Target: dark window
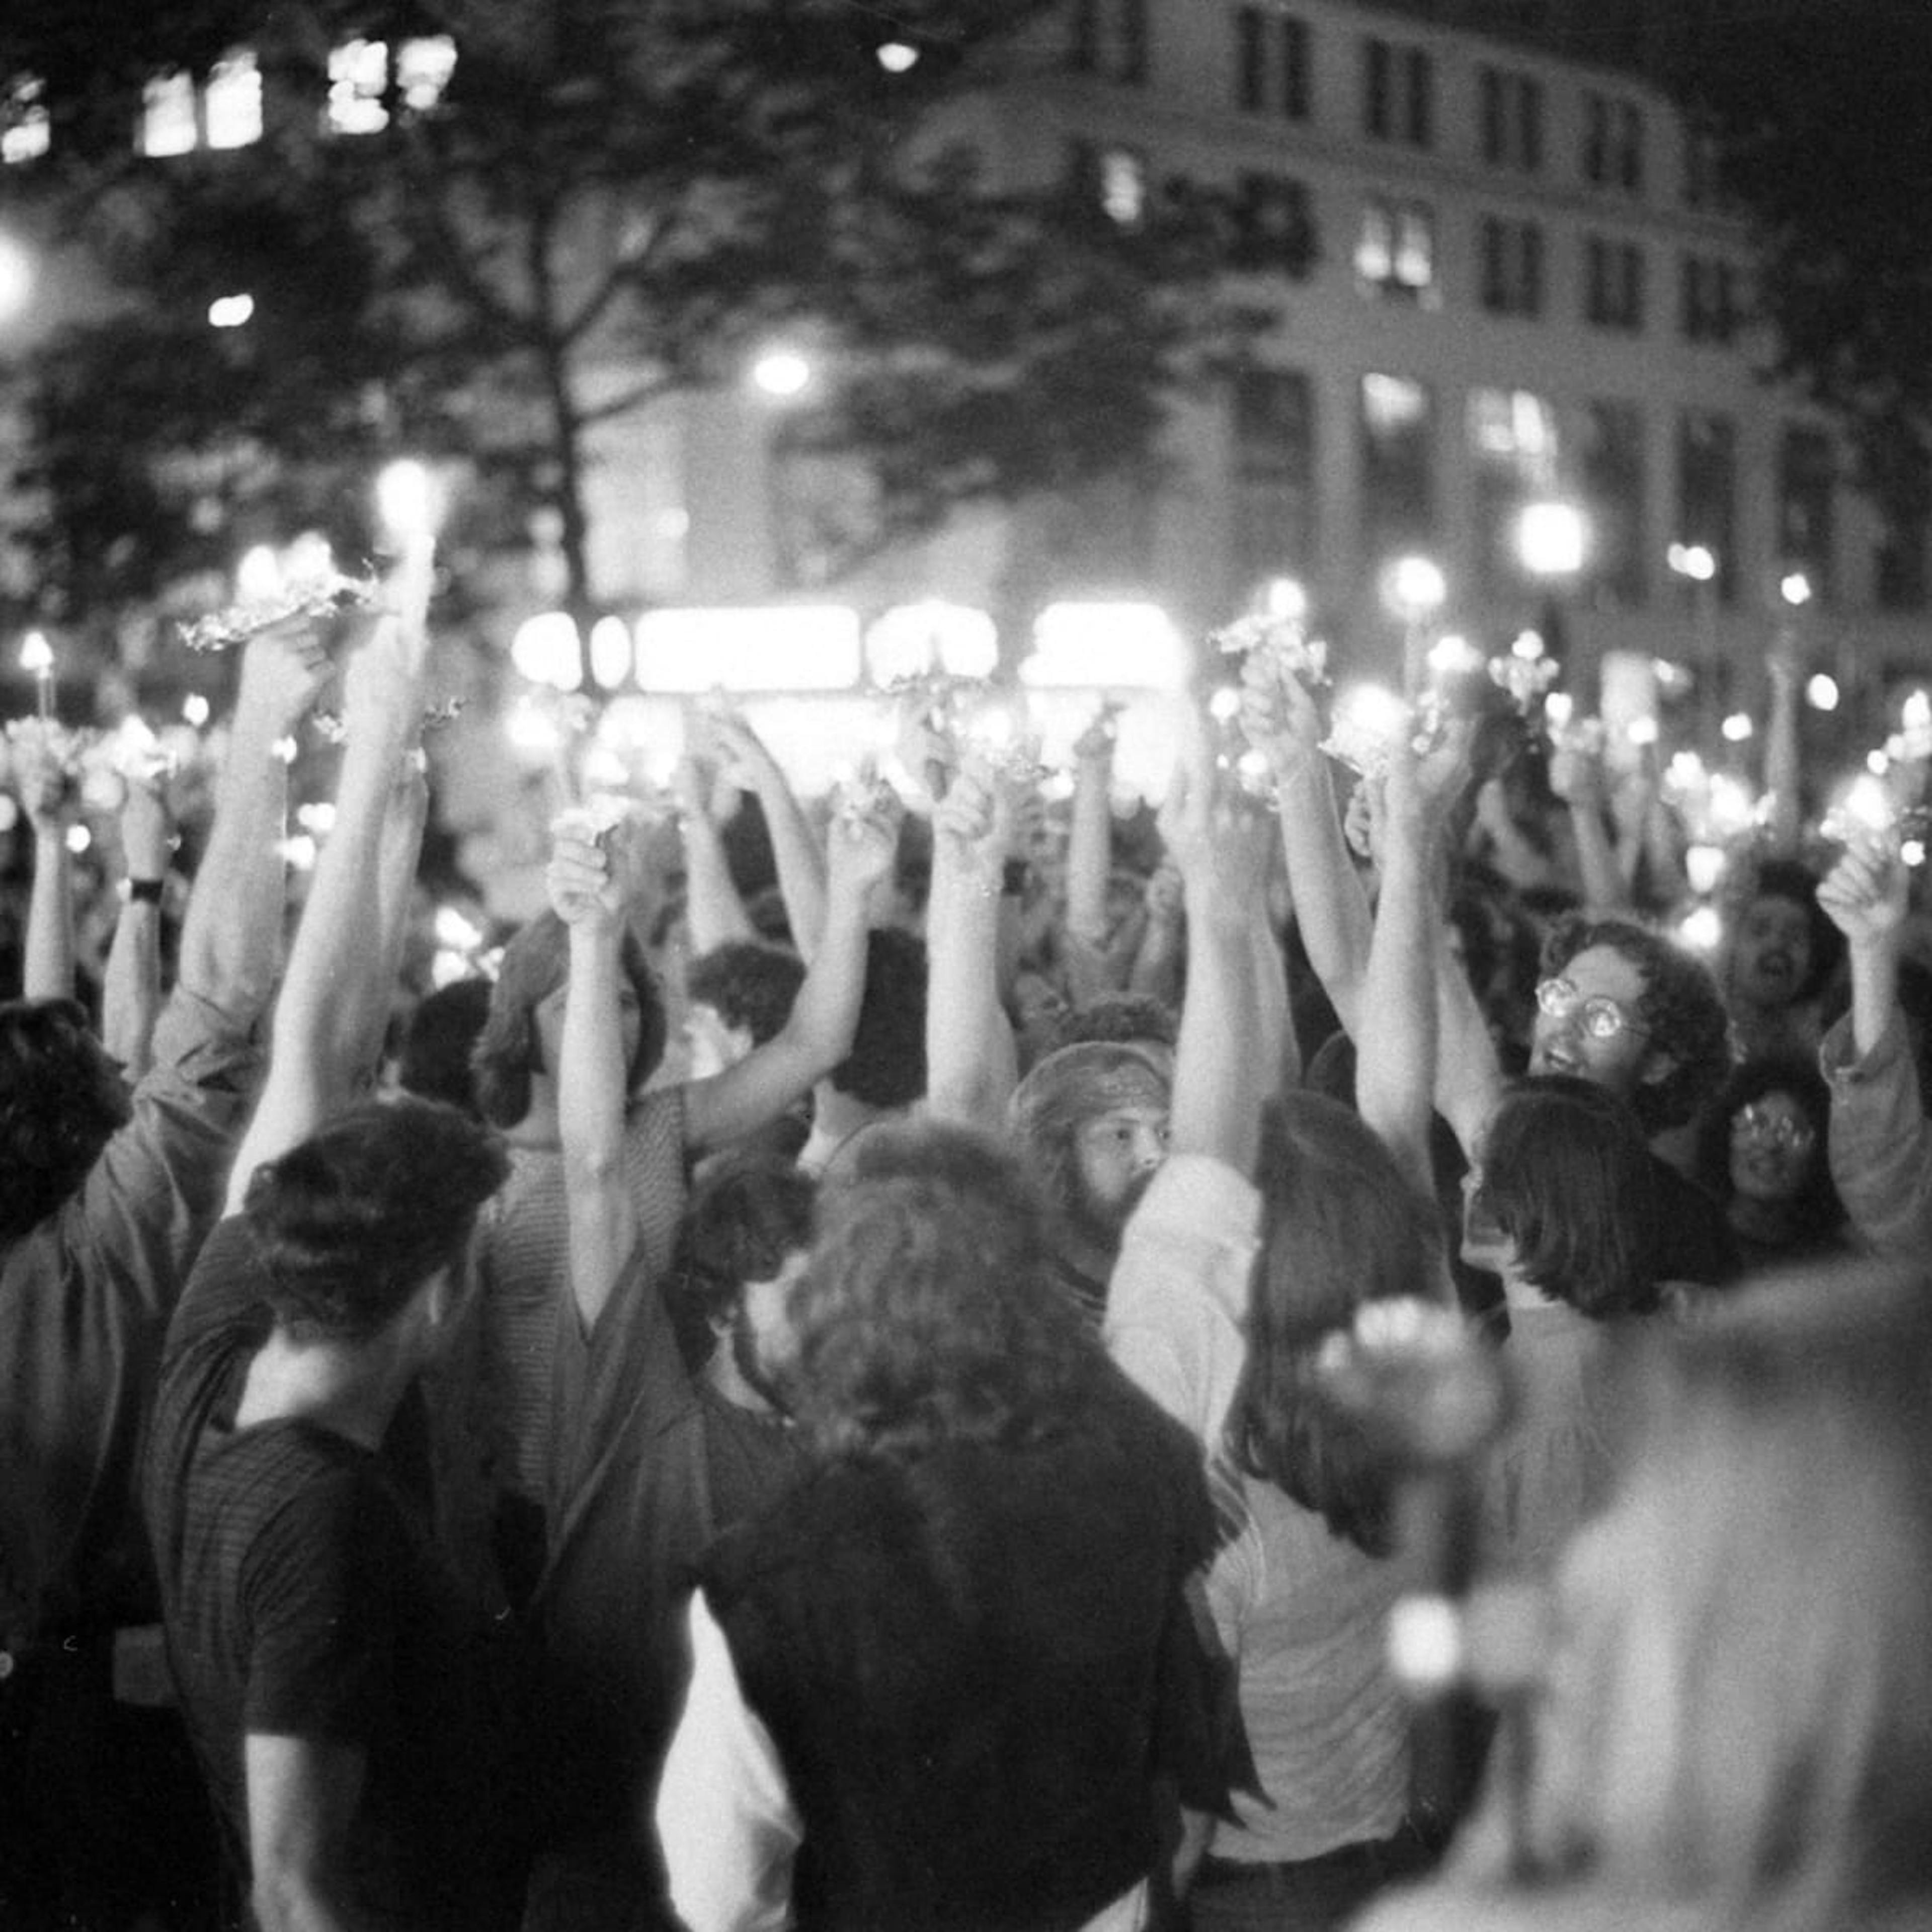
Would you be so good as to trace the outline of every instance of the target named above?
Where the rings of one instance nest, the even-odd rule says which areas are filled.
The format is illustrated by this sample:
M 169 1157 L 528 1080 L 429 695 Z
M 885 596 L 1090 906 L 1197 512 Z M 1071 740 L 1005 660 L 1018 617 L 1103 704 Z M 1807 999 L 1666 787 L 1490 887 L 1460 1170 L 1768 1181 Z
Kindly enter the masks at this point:
M 1360 424 L 1364 562 L 1372 583 L 1387 564 L 1407 551 L 1431 548 L 1435 534 L 1434 404 L 1426 386 L 1406 378 L 1372 372 L 1362 378 Z
M 1432 65 L 1428 53 L 1418 49 L 1399 47 L 1372 36 L 1364 41 L 1364 124 L 1366 132 L 1373 138 L 1420 148 L 1428 148 L 1432 142 Z
M 1478 69 L 1481 155 L 1485 162 L 1532 172 L 1541 166 L 1543 94 L 1540 83 L 1532 77 L 1485 65 Z
M 1716 584 L 1720 597 L 1726 603 L 1734 598 L 1738 572 L 1736 545 L 1736 514 L 1737 485 L 1736 435 L 1734 419 L 1721 412 L 1694 410 L 1685 412 L 1679 418 L 1677 452 L 1678 540 L 1688 545 L 1700 545 L 1712 551 L 1717 562 Z
M 1544 238 L 1540 226 L 1534 222 L 1484 217 L 1479 225 L 1480 298 L 1482 307 L 1492 314 L 1532 316 L 1541 314 L 1544 305 Z
M 1315 548 L 1315 430 L 1312 387 L 1307 376 L 1298 371 L 1250 369 L 1234 377 L 1231 391 L 1234 495 L 1234 562 L 1238 581 L 1246 585 L 1268 576 L 1303 574 L 1312 564 Z
M 1592 538 L 1586 568 L 1592 585 L 1626 606 L 1640 604 L 1647 594 L 1648 572 L 1645 533 L 1646 478 L 1644 417 L 1639 405 L 1625 401 L 1598 400 L 1590 403 L 1585 416 L 1578 471 L 1591 518 Z
M 1289 119 L 1305 119 L 1309 115 L 1311 90 L 1310 33 L 1306 22 L 1261 5 L 1244 4 L 1234 9 L 1237 104 L 1245 111 L 1276 112 Z
M 1924 520 L 1891 519 L 1874 554 L 1874 596 L 1879 608 L 1888 611 L 1921 611 L 1928 602 L 1927 527 Z
M 1743 320 L 1741 290 L 1742 272 L 1731 262 L 1687 254 L 1680 263 L 1680 324 L 1682 334 L 1689 340 L 1722 344 L 1732 341 Z
M 1230 266 L 1245 272 L 1278 272 L 1298 278 L 1308 274 L 1316 255 L 1316 240 L 1307 189 L 1304 183 L 1292 178 L 1251 172 L 1240 177 L 1234 202 L 1234 244 L 1230 254 Z
M 1832 575 L 1837 461 L 1832 438 L 1823 430 L 1795 424 L 1786 426 L 1780 441 L 1777 472 L 1780 567 L 1803 572 L 1816 596 L 1828 595 Z
M 1149 32 L 1148 0 L 1073 0 L 1068 53 L 1069 64 L 1074 70 L 1124 83 L 1138 84 L 1148 80 L 1149 62 Z
M 1585 320 L 1599 327 L 1632 332 L 1642 331 L 1645 305 L 1644 253 L 1640 244 L 1590 236 L 1586 242 Z
M 1586 180 L 1594 185 L 1637 192 L 1642 187 L 1644 133 L 1642 112 L 1635 105 L 1591 90 L 1585 94 L 1585 123 L 1581 167 Z

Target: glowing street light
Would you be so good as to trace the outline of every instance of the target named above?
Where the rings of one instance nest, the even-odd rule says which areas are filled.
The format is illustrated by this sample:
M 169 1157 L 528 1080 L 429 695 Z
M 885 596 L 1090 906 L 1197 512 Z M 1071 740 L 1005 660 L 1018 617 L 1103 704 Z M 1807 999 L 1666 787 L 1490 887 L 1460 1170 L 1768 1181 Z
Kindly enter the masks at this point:
M 875 50 L 875 56 L 880 68 L 887 73 L 896 75 L 908 73 L 916 64 L 920 57 L 919 49 L 904 42 L 890 41 L 881 44 Z
M 1712 582 L 1717 574 L 1718 561 L 1714 554 L 1707 545 L 1672 543 L 1666 550 L 1666 562 L 1670 570 L 1696 584 Z
M 1546 579 L 1573 576 L 1582 568 L 1587 550 L 1587 519 L 1575 506 L 1559 500 L 1528 503 L 1520 514 L 1516 530 L 1518 554 L 1525 568 L 1534 577 Z
M 1800 571 L 1786 574 L 1782 579 L 1780 586 L 1780 595 L 1785 603 L 1795 610 L 1810 602 L 1814 594 L 1808 578 Z
M 750 376 L 754 386 L 766 395 L 779 400 L 788 400 L 802 394 L 812 384 L 814 373 L 811 362 L 803 354 L 794 349 L 781 346 L 764 351 L 752 364 Z

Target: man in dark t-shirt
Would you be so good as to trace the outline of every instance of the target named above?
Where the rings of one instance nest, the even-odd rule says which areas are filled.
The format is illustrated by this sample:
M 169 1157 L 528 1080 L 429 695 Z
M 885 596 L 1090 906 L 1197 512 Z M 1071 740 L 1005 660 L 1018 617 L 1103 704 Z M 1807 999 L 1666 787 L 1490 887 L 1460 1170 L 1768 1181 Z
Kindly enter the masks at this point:
M 224 1220 L 208 1242 L 171 1327 L 149 1445 L 144 1500 L 160 1575 L 170 1664 L 234 1863 L 264 1924 L 275 1924 L 311 1900 L 416 1926 L 484 1927 L 502 1918 L 502 1786 L 486 1733 L 491 1697 L 484 1642 L 464 1625 L 431 1538 L 428 1501 L 404 1472 L 391 1429 L 436 1343 L 449 1278 L 480 1203 L 501 1180 L 504 1158 L 490 1136 L 449 1108 L 412 1101 L 353 1110 L 256 1172 L 243 1213 Z

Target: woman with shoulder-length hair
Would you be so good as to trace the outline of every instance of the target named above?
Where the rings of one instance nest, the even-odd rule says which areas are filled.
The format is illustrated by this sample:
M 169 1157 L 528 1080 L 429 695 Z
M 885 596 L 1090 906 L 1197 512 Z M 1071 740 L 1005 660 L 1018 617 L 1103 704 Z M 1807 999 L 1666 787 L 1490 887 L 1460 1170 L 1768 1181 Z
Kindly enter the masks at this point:
M 1892 1274 L 1806 1270 L 1742 1294 L 1698 1323 L 1652 1330 L 1632 1382 L 1636 1418 L 1613 1504 L 1574 1544 L 1560 1578 L 1557 1646 L 1541 1704 L 1524 1840 L 1504 1834 L 1500 1806 L 1473 1822 L 1453 1882 L 1388 1904 L 1361 1932 L 1594 1932 L 1598 1927 L 1694 1932 L 1901 1932 L 1932 1922 L 1932 1279 L 1923 1268 Z
M 1389 1612 L 1416 1579 L 1396 1544 L 1393 1479 L 1358 1423 L 1320 1396 L 1322 1354 L 1372 1304 L 1414 1298 L 1452 1306 L 1428 1160 L 1429 1075 L 1435 1048 L 1430 952 L 1434 814 L 1406 761 L 1392 780 L 1364 1002 L 1379 1022 L 1359 1042 L 1356 1111 L 1301 1090 L 1269 1101 L 1262 1090 L 1286 1003 L 1255 923 L 1273 839 L 1268 824 L 1197 771 L 1162 818 L 1187 898 L 1188 971 L 1176 1066 L 1169 1156 L 1131 1222 L 1109 1292 L 1107 1340 L 1123 1367 L 1194 1431 L 1208 1465 L 1226 1537 L 1206 1580 L 1214 1627 L 1231 1657 L 1254 1778 L 1205 1843 L 1188 1898 L 1195 1932 L 1316 1932 L 1340 1924 L 1382 1885 L 1418 1870 L 1428 1852 L 1411 1822 L 1411 1719 L 1387 1656 Z

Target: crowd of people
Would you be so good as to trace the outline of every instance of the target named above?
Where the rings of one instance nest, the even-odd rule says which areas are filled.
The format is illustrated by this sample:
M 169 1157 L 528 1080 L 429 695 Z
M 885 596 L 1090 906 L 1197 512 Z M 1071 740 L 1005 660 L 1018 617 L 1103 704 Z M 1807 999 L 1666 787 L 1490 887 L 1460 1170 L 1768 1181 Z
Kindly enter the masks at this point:
M 808 800 L 742 716 L 697 712 L 674 798 L 574 802 L 554 823 L 542 913 L 506 934 L 489 970 L 431 989 L 406 966 L 430 784 L 418 740 L 431 650 L 427 572 L 404 564 L 379 613 L 281 622 L 246 643 L 212 812 L 186 865 L 163 774 L 128 780 L 110 925 L 76 902 L 74 779 L 47 731 L 15 736 L 24 889 L 0 1064 L 0 1925 L 124 1932 L 380 1927 L 574 1932 L 1301 1932 L 1480 1928 L 1906 1928 L 1932 1914 L 1932 1132 L 1925 1111 L 1924 916 L 1894 829 L 1855 828 L 1815 862 L 1794 769 L 1732 868 L 1722 947 L 1701 957 L 1675 938 L 1683 842 L 1647 761 L 1531 730 L 1497 689 L 1416 716 L 1358 772 L 1336 760 L 1317 685 L 1264 638 L 1243 658 L 1238 697 L 1191 719 L 1157 820 L 1118 815 L 1104 710 L 1050 804 L 1035 764 L 922 691 L 906 698 L 900 771 Z M 298 908 L 287 904 L 286 736 L 328 686 L 342 718 L 332 819 Z

